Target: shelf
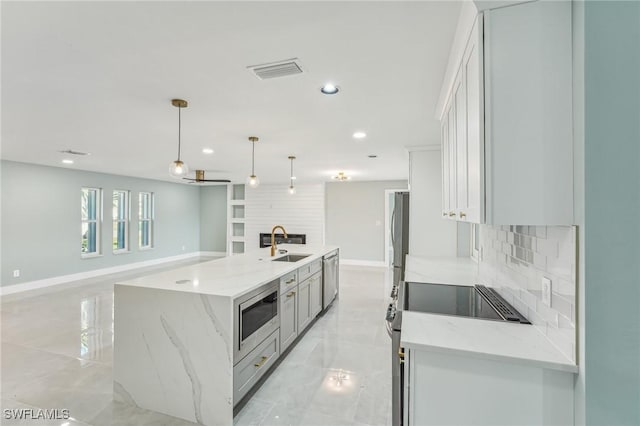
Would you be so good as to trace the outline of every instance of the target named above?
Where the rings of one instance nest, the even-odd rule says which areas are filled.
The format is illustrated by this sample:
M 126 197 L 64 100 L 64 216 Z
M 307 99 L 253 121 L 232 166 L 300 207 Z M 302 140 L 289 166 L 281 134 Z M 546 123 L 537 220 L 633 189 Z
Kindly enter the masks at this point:
M 236 206 L 240 206 L 238 205 L 244 206 L 245 204 L 245 200 L 229 200 L 229 205 Z
M 233 236 L 229 237 L 231 242 L 240 242 L 244 243 L 245 241 L 245 237 L 243 236 Z
M 242 224 L 246 223 L 246 219 L 244 218 L 231 218 L 230 221 L 232 223 L 238 223 Z

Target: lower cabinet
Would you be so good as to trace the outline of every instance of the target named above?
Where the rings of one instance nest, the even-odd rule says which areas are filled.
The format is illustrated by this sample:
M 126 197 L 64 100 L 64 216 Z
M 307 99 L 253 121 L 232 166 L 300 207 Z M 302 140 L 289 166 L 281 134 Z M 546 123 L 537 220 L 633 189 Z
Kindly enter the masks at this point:
M 301 333 L 310 323 L 312 319 L 310 305 L 310 279 L 308 279 L 298 285 L 298 332 Z
M 298 315 L 298 305 L 297 286 L 295 286 L 288 290 L 281 292 L 280 299 L 280 349 L 282 353 L 298 336 L 298 323 L 297 319 Z
M 310 278 L 310 303 L 311 319 L 315 318 L 322 310 L 322 296 L 323 298 L 322 290 L 322 272 L 319 272 Z
M 235 402 L 239 401 L 273 364 L 279 355 L 279 332 L 276 330 L 233 368 L 233 397 Z
M 405 348 L 404 389 L 404 425 L 410 426 L 449 425 L 485 426 L 494 425 L 573 425 L 574 373 L 499 360 L 478 358 L 450 353 L 440 353 Z

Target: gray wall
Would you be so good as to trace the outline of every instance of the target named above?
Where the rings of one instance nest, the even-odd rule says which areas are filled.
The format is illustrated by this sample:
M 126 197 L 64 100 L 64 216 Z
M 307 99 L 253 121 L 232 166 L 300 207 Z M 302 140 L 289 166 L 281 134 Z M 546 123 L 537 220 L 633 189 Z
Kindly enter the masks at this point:
M 226 185 L 217 185 L 213 186 L 204 186 L 200 187 L 200 251 L 226 252 L 226 241 L 227 229 L 226 225 L 227 215 L 227 189 Z
M 200 188 L 181 184 L 21 163 L 2 161 L 1 168 L 2 209 L 1 216 L 2 271 L 1 280 L 3 286 L 36 280 L 199 251 Z M 102 256 L 83 260 L 80 255 L 81 239 L 80 223 L 81 217 L 80 197 L 82 187 L 97 187 L 103 189 L 104 215 L 102 226 Z M 110 206 L 111 194 L 114 189 L 131 190 L 131 202 L 130 253 L 114 255 L 111 248 L 112 227 Z M 154 249 L 140 252 L 137 247 L 138 191 L 151 191 L 155 193 L 155 216 Z M 13 278 L 11 272 L 16 269 L 22 270 L 20 278 Z
M 374 261 L 384 261 L 385 201 L 385 189 L 402 189 L 407 188 L 407 181 L 369 181 L 367 182 L 345 182 L 327 183 L 325 198 L 326 207 L 325 238 L 326 244 L 340 246 L 340 256 L 345 259 Z
M 640 207 L 640 2 L 588 1 L 584 3 L 585 135 L 585 297 L 585 339 L 586 423 L 590 425 L 640 425 L 640 223 L 638 216 Z

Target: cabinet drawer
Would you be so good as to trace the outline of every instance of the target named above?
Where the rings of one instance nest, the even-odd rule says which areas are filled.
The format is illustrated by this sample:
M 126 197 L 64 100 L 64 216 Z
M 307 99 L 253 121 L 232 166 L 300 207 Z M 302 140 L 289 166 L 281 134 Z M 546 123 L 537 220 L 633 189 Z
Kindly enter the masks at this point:
M 315 273 L 322 269 L 322 259 L 318 259 L 298 269 L 298 279 L 300 283 Z
M 287 291 L 297 286 L 298 280 L 298 273 L 296 270 L 285 275 L 280 278 L 280 292 L 282 293 Z
M 273 364 L 279 355 L 279 330 L 276 330 L 234 367 L 233 372 L 234 405 L 238 403 L 240 400 Z

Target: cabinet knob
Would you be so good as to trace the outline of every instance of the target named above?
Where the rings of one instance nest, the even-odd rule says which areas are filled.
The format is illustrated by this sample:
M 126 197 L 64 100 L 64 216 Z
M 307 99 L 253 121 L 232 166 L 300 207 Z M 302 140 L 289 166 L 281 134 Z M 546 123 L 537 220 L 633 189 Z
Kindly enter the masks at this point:
M 447 212 L 443 212 L 443 216 L 447 217 L 445 216 L 447 216 Z
M 291 292 L 285 297 L 289 298 L 294 296 L 295 294 L 295 292 Z
M 461 218 L 467 217 L 465 216 L 467 215 L 463 212 L 459 212 L 460 219 Z
M 451 211 L 448 213 L 449 217 L 452 217 L 456 215 L 455 212 Z

